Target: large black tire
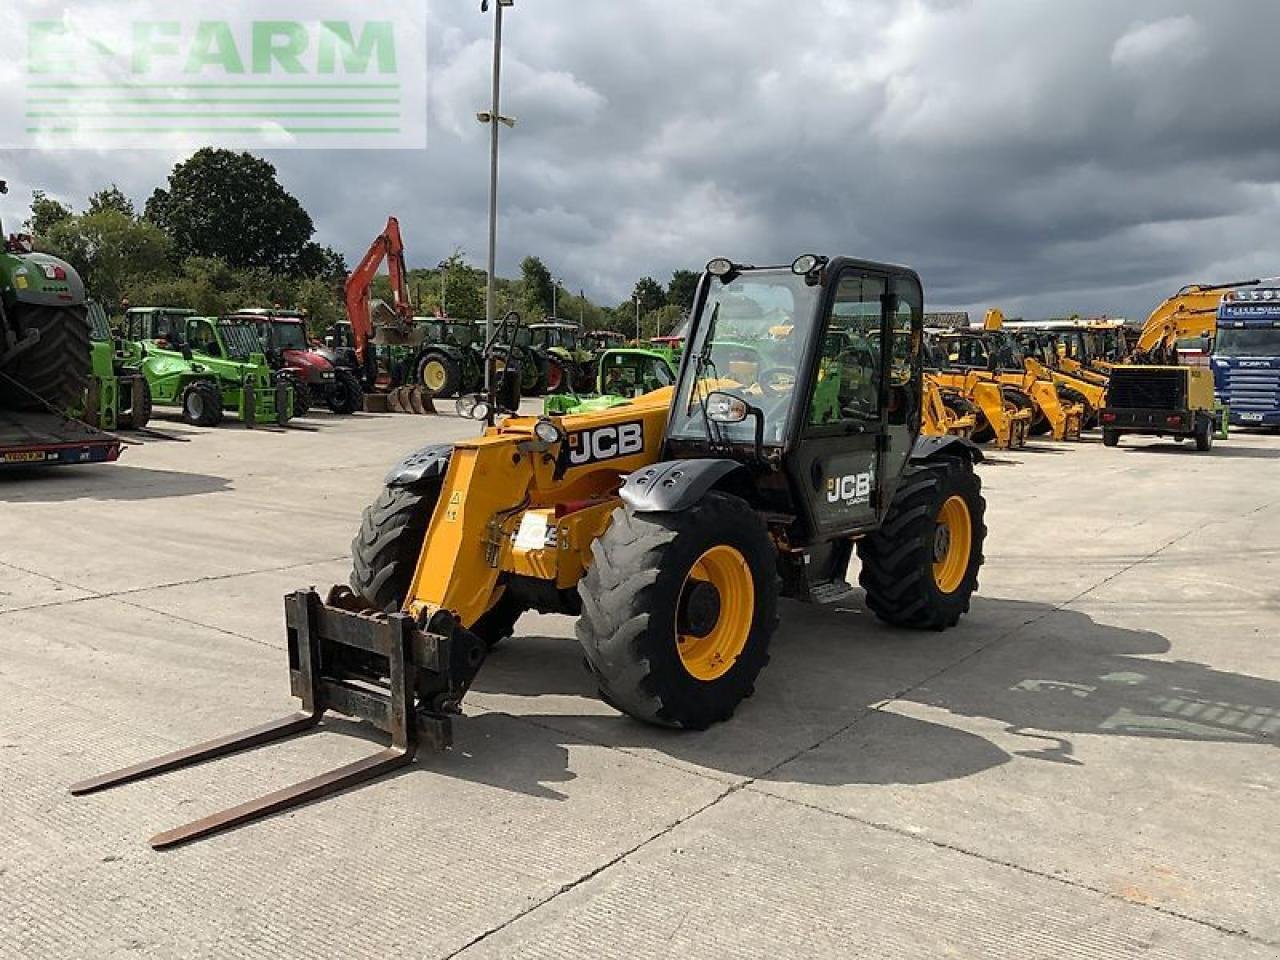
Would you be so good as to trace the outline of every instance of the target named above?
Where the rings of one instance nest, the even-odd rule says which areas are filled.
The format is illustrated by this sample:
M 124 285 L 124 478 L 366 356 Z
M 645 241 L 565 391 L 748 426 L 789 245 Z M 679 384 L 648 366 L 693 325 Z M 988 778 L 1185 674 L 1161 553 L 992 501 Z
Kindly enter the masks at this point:
M 541 396 L 545 391 L 547 382 L 545 364 L 534 356 L 526 354 L 520 364 L 522 395 L 533 397 Z
M 19 409 L 43 409 L 42 400 L 60 410 L 71 409 L 83 403 L 91 368 L 89 327 L 85 307 L 61 307 L 18 304 L 11 309 L 9 320 L 14 323 L 19 340 L 37 328 L 40 333 L 38 341 L 19 354 L 3 371 L 6 377 L 16 380 L 20 387 L 0 377 L 0 403 Z
M 123 430 L 143 430 L 150 421 L 153 411 L 153 399 L 148 381 L 142 376 L 141 381 L 141 401 L 137 409 L 130 409 L 127 413 L 122 413 L 118 419 L 119 428 Z
M 968 460 L 952 459 L 911 467 L 903 478 L 880 529 L 856 544 L 861 563 L 860 582 L 866 593 L 867 606 L 884 622 L 908 628 L 939 630 L 954 626 L 969 609 L 971 596 L 978 588 L 978 575 L 983 559 L 985 501 L 981 494 L 981 481 Z M 943 523 L 944 511 L 962 509 L 951 505 L 958 500 L 967 518 L 967 556 L 955 526 Z
M 351 415 L 363 408 L 363 391 L 358 379 L 353 372 L 343 367 L 336 368 L 334 385 L 327 394 L 325 402 L 332 413 L 340 415 Z
M 298 377 L 288 372 L 282 372 L 277 375 L 279 380 L 289 383 L 293 390 L 293 408 L 292 417 L 297 418 L 306 416 L 312 406 L 312 396 L 308 385 Z
M 181 398 L 182 418 L 187 423 L 203 427 L 211 427 L 219 425 L 223 419 L 223 400 L 222 391 L 216 383 L 208 380 L 198 380 L 191 383 L 182 391 Z
M 1214 438 L 1214 426 L 1211 420 L 1202 417 L 1197 420 L 1194 436 L 1196 449 L 1200 452 L 1208 452 L 1212 450 Z
M 702 729 L 730 717 L 740 702 L 753 693 L 757 676 L 768 661 L 768 646 L 777 623 L 778 578 L 776 552 L 761 517 L 743 500 L 714 490 L 689 509 L 678 513 L 632 514 L 622 507 L 614 511 L 610 526 L 592 545 L 593 562 L 578 587 L 583 606 L 576 633 L 604 701 L 637 719 L 662 726 Z M 751 588 L 750 617 L 741 635 L 746 638 L 735 658 L 718 663 L 719 674 L 702 680 L 687 668 L 678 647 L 678 623 L 684 623 L 691 642 L 720 628 L 724 613 L 718 593 L 697 614 L 707 626 L 700 629 L 692 625 L 691 598 L 698 588 L 688 576 L 709 550 L 730 546 L 745 564 Z
M 1105 447 L 1118 447 L 1120 436 L 1119 432 L 1114 429 L 1108 428 L 1103 428 L 1102 433 L 1102 442 Z
M 430 520 L 440 496 L 441 483 L 435 480 L 418 488 L 386 487 L 375 501 L 364 511 L 360 528 L 351 544 L 353 566 L 349 581 L 352 590 L 374 608 L 387 613 L 400 612 L 408 594 Z M 516 622 L 525 609 L 505 593 L 496 605 L 471 627 L 471 631 L 491 648 L 512 633 Z
M 447 354 L 438 350 L 433 350 L 423 355 L 418 364 L 417 373 L 417 381 L 431 397 L 450 397 L 461 394 L 462 378 L 462 371 L 458 362 Z

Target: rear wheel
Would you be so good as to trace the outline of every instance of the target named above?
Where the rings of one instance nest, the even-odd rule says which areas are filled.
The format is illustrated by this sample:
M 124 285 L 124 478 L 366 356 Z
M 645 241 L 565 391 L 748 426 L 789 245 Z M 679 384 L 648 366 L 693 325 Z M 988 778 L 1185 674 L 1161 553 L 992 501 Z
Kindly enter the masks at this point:
M 778 583 L 776 551 L 758 514 L 743 500 L 713 490 L 692 508 L 678 513 L 633 514 L 622 508 L 615 510 L 609 528 L 592 544 L 593 563 L 578 586 L 583 608 L 576 632 L 603 699 L 621 711 L 649 723 L 700 730 L 730 717 L 740 702 L 753 693 L 755 680 L 768 660 L 768 643 L 777 624 Z
M 351 545 L 353 566 L 349 581 L 352 590 L 372 607 L 386 613 L 398 612 L 403 608 L 423 546 L 430 520 L 440 496 L 441 482 L 437 480 L 425 484 L 420 488 L 387 487 L 363 513 L 361 526 Z M 469 629 L 491 647 L 512 634 L 516 621 L 525 609 L 506 594 Z
M 981 482 L 969 461 L 957 459 L 915 466 L 904 476 L 880 530 L 857 542 L 862 567 L 859 580 L 866 592 L 867 606 L 882 620 L 901 627 L 939 630 L 954 626 L 968 610 L 983 560 L 985 502 L 981 494 Z
M 188 385 L 183 391 L 181 397 L 182 417 L 185 422 L 193 425 L 205 427 L 217 426 L 223 419 L 223 395 L 217 384 L 206 380 L 199 380 Z
M 432 352 L 424 356 L 418 365 L 418 380 L 432 397 L 447 397 L 460 393 L 462 374 L 460 366 L 452 357 L 440 352 Z
M 1120 435 L 1117 430 L 1110 428 L 1103 428 L 1102 433 L 1102 441 L 1104 446 L 1109 447 L 1116 447 L 1119 443 Z
M 18 409 L 41 409 L 41 400 L 63 411 L 82 404 L 91 368 L 89 329 L 85 307 L 59 307 L 17 304 L 11 312 L 20 339 L 38 329 L 39 339 L 24 350 L 4 369 L 4 373 L 18 383 L 20 387 L 0 377 L 0 398 Z
M 350 415 L 361 409 L 363 405 L 363 392 L 359 382 L 354 373 L 345 368 L 336 368 L 335 382 L 326 398 L 326 404 L 333 413 L 341 415 Z
M 1213 446 L 1214 436 L 1214 427 L 1212 421 L 1206 418 L 1201 418 L 1197 424 L 1194 437 L 1197 451 L 1203 452 L 1207 452 L 1211 450 Z

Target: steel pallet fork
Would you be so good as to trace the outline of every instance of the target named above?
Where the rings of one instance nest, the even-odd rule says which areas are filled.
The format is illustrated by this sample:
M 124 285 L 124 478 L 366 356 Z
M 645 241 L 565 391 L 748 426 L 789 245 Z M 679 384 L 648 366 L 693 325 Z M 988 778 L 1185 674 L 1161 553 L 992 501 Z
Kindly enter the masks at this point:
M 324 604 L 314 590 L 305 590 L 285 597 L 291 692 L 303 702 L 301 712 L 241 732 L 221 737 L 72 785 L 71 794 L 84 795 L 180 769 L 290 737 L 318 726 L 328 711 L 366 720 L 391 736 L 391 745 L 381 752 L 152 837 L 149 845 L 161 849 L 188 843 L 324 797 L 368 781 L 411 763 L 420 745 L 443 751 L 451 744 L 451 719 L 487 652 L 481 640 L 450 622 L 446 614 L 433 620 L 430 630 L 420 630 L 407 614 L 371 615 Z

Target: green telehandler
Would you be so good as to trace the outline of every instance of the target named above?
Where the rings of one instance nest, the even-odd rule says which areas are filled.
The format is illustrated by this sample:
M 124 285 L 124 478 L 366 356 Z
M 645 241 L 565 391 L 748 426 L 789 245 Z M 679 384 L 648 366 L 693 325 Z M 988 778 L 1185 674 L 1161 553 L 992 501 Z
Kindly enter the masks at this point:
M 294 412 L 293 385 L 272 371 L 261 351 L 256 331 L 248 323 L 232 318 L 195 317 L 193 311 L 166 307 L 139 307 L 126 312 L 124 357 L 145 375 L 150 401 L 160 406 L 180 406 L 184 422 L 199 426 L 217 426 L 226 412 L 234 412 L 249 426 L 261 423 L 287 424 Z

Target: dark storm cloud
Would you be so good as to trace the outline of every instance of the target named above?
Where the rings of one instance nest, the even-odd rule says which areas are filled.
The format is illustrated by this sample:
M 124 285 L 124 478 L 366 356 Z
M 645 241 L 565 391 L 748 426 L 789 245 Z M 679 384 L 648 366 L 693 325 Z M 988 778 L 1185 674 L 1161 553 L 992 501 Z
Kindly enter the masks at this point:
M 1280 7 L 1271 2 L 937 2 L 691 3 L 680 0 L 519 0 L 508 16 L 504 110 L 520 121 L 503 143 L 501 270 L 510 274 L 525 253 L 539 253 L 567 284 L 613 302 L 626 297 L 636 276 L 700 264 L 714 254 L 780 262 L 808 249 L 908 262 L 920 269 L 933 304 L 981 307 L 991 302 L 1030 316 L 1074 309 L 1139 314 L 1184 281 L 1280 273 L 1274 231 L 1280 175 L 1280 112 L 1275 101 L 1271 48 L 1280 36 Z M 401 215 L 414 262 L 430 265 L 459 245 L 479 263 L 484 250 L 488 141 L 473 113 L 488 104 L 489 22 L 472 2 L 432 4 L 430 146 L 426 152 L 279 152 L 271 157 L 316 218 L 322 238 L 356 257 L 390 211 Z M 76 199 L 111 178 L 143 199 L 174 159 L 165 155 L 18 156 L 15 180 Z

